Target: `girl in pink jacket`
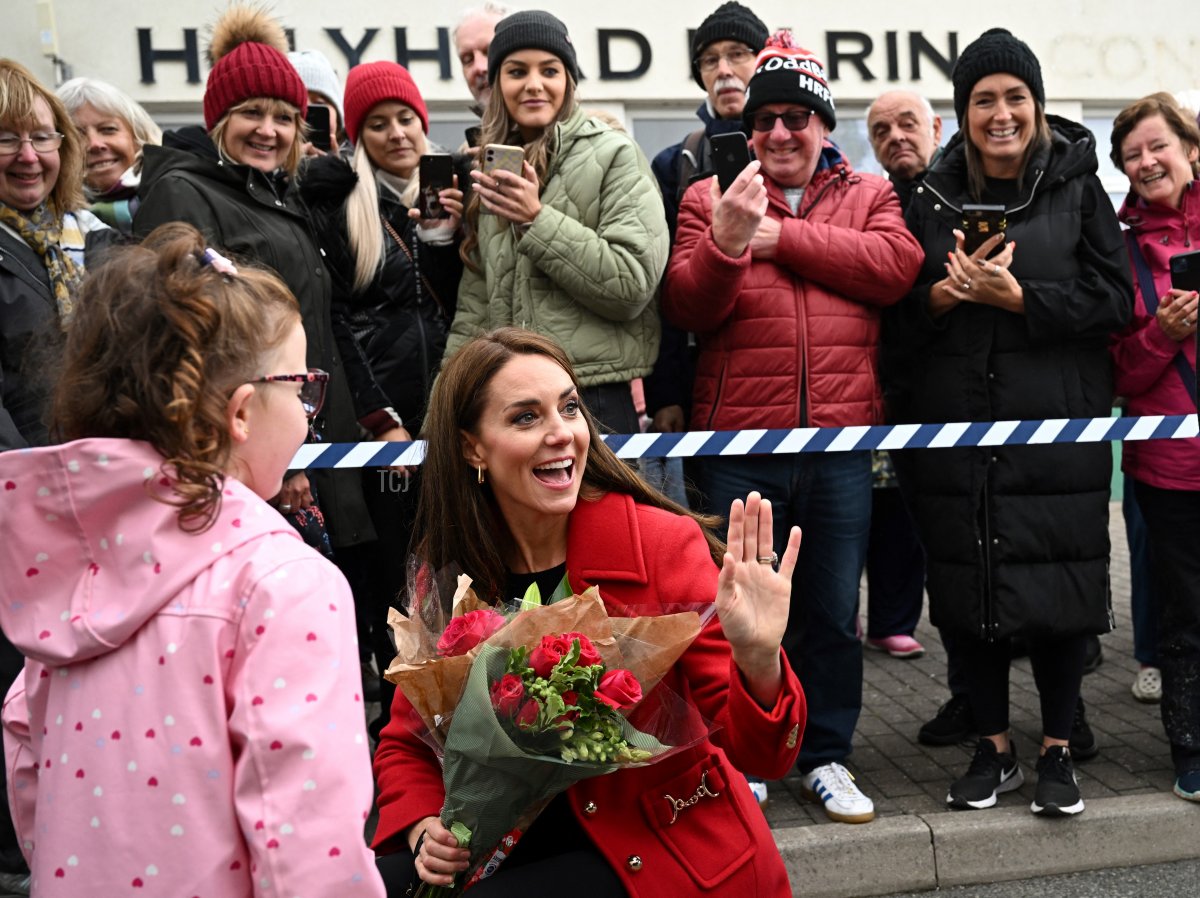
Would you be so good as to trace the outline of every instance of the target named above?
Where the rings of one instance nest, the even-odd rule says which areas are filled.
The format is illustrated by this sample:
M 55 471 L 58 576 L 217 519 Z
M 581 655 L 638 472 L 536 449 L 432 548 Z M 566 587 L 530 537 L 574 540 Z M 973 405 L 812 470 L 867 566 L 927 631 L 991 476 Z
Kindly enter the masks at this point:
M 282 477 L 323 397 L 327 374 L 305 368 L 305 338 L 296 301 L 274 274 L 236 268 L 210 250 L 190 225 L 166 225 L 91 274 L 79 297 L 50 418 L 63 445 L 0 455 L 0 625 L 28 660 L 3 705 L 3 725 L 10 805 L 37 896 L 128 895 L 216 898 L 247 896 L 382 896 L 383 890 L 361 832 L 373 796 L 350 591 L 338 570 L 312 550 L 265 501 L 279 491 Z

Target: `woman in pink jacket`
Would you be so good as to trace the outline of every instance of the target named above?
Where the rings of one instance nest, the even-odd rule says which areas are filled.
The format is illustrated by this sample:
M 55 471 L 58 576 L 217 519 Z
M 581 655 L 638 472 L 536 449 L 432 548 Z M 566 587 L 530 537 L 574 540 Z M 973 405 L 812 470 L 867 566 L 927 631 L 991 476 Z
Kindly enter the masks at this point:
M 166 225 L 96 270 L 82 287 L 51 415 L 62 445 L 4 454 L 0 468 L 0 625 L 28 659 L 3 704 L 4 741 L 13 819 L 39 896 L 152 894 L 176 896 L 380 896 L 384 892 L 361 834 L 372 796 L 351 594 L 343 578 L 268 505 L 323 398 L 327 375 L 305 366 L 305 339 L 296 300 L 272 273 L 237 269 L 205 246 L 194 227 Z
M 1125 397 L 1130 415 L 1177 415 L 1195 412 L 1197 292 L 1171 288 L 1171 257 L 1194 250 L 1200 237 L 1200 200 L 1194 182 L 1200 170 L 1200 133 L 1193 112 L 1182 110 L 1168 93 L 1156 93 L 1128 105 L 1113 122 L 1111 159 L 1130 179 L 1131 191 L 1118 215 L 1130 230 L 1125 234 L 1136 288 L 1133 321 L 1111 344 L 1117 393 Z M 1187 800 L 1200 801 L 1200 559 L 1195 550 L 1195 535 L 1200 529 L 1200 442 L 1193 440 L 1124 442 L 1122 468 L 1133 484 L 1148 529 L 1156 596 L 1160 597 L 1159 660 L 1162 673 L 1162 716 L 1176 771 L 1175 794 Z

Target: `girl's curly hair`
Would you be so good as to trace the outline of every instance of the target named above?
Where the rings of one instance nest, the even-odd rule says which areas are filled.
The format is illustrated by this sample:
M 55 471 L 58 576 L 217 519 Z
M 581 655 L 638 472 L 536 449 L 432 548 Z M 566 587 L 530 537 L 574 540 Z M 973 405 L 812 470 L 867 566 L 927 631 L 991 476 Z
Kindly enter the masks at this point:
M 155 229 L 141 244 L 114 250 L 89 271 L 80 291 L 65 347 L 62 371 L 54 390 L 51 411 L 51 430 L 61 441 L 103 436 L 148 441 L 164 458 L 164 472 L 172 479 L 181 529 L 199 533 L 209 528 L 217 517 L 232 444 L 226 420 L 226 406 L 233 390 L 260 375 L 265 357 L 279 346 L 300 316 L 296 299 L 274 273 L 240 264 L 238 274 L 229 277 L 204 262 L 205 241 L 200 232 L 188 224 L 170 223 Z

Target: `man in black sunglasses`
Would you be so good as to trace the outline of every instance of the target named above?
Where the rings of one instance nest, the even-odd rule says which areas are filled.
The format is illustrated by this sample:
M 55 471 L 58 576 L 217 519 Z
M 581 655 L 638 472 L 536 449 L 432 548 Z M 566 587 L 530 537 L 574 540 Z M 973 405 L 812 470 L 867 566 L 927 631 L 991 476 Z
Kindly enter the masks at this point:
M 777 32 L 760 52 L 742 113 L 757 156 L 723 193 L 715 178 L 694 184 L 684 195 L 663 297 L 664 315 L 676 325 L 696 332 L 700 348 L 693 398 L 693 428 L 719 430 L 780 429 L 881 424 L 883 411 L 877 369 L 881 309 L 900 300 L 913 284 L 923 260 L 922 248 L 906 229 L 894 189 L 881 177 L 855 172 L 828 136 L 836 124 L 835 104 L 820 59 L 794 44 L 789 32 Z M 715 509 L 740 490 L 756 489 L 772 502 L 777 543 L 791 525 L 801 525 L 804 535 L 792 588 L 792 608 L 782 646 L 807 695 L 808 717 L 798 764 L 805 794 L 822 803 L 829 818 L 851 824 L 873 820 L 875 808 L 845 767 L 862 704 L 862 647 L 856 635 L 859 578 L 866 550 L 871 504 L 871 461 L 868 453 L 843 452 L 802 454 L 784 452 L 765 456 L 702 459 L 700 485 Z

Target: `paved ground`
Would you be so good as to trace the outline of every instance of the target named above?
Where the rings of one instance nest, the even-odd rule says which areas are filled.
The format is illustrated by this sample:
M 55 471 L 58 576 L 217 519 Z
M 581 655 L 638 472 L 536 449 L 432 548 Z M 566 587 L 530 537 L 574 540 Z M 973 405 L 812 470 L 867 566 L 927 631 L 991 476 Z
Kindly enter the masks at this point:
M 947 786 L 968 766 L 974 745 L 929 748 L 916 742 L 917 730 L 947 698 L 944 651 L 926 615 L 915 635 L 928 651 L 920 660 L 902 660 L 865 650 L 864 708 L 848 764 L 865 793 L 876 802 L 877 821 L 855 827 L 828 821 L 821 807 L 801 799 L 798 775 L 769 785 L 770 804 L 765 810 L 790 871 L 795 894 L 811 898 L 874 895 L 1141 863 L 1148 864 L 1200 856 L 1200 806 L 1170 796 L 1173 772 L 1157 706 L 1138 703 L 1129 691 L 1138 667 L 1132 656 L 1128 557 L 1119 504 L 1111 505 L 1110 525 L 1113 544 L 1111 575 L 1117 630 L 1102 637 L 1104 660 L 1098 671 L 1084 678 L 1083 694 L 1101 753 L 1077 768 L 1087 811 L 1067 821 L 1044 821 L 1028 813 L 1036 781 L 1032 767 L 1041 738 L 1038 700 L 1027 658 L 1014 661 L 1011 690 L 1012 720 L 1018 754 L 1025 768 L 1026 784 L 1016 792 L 1001 797 L 998 809 L 978 812 L 949 812 L 944 805 Z
M 864 792 L 874 799 L 878 816 L 944 812 L 947 787 L 969 764 L 974 746 L 926 747 L 916 741 L 917 731 L 947 698 L 945 654 L 926 614 L 915 636 L 928 650 L 921 659 L 899 660 L 878 652 L 864 650 L 864 706 L 849 765 Z M 1089 719 L 1101 750 L 1098 757 L 1077 767 L 1084 800 L 1169 791 L 1173 782 L 1173 772 L 1157 706 L 1138 703 L 1129 691 L 1138 666 L 1133 656 L 1129 606 L 1129 563 L 1119 505 L 1113 504 L 1111 517 L 1113 549 L 1111 576 L 1117 630 L 1103 637 L 1104 663 L 1083 681 L 1083 693 Z M 1028 659 L 1014 661 L 1010 695 L 1016 748 L 1026 772 L 1025 786 L 1001 800 L 1002 805 L 1030 804 L 1037 779 L 1032 769 L 1041 740 L 1040 711 Z M 772 802 L 766 813 L 773 826 L 831 824 L 821 807 L 801 800 L 798 776 L 768 786 Z

